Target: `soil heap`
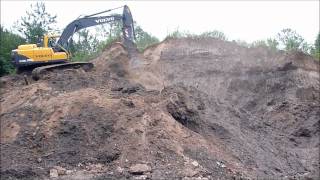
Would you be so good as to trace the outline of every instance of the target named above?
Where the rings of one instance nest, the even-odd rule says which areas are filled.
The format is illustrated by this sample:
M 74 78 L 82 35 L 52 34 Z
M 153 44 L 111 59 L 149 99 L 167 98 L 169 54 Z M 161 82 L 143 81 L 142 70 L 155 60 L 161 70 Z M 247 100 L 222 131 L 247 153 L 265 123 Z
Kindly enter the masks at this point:
M 54 70 L 38 81 L 33 81 L 28 77 L 29 84 L 25 85 L 25 79 L 20 75 L 1 77 L 1 179 L 235 179 L 308 179 L 319 179 L 319 106 L 319 62 L 307 55 L 300 52 L 273 51 L 264 47 L 248 48 L 237 45 L 236 43 L 207 38 L 183 38 L 181 39 L 169 39 L 148 48 L 142 53 L 135 51 L 128 51 L 118 43 L 111 44 L 99 57 L 92 60 L 96 68 L 88 72 L 78 69 Z

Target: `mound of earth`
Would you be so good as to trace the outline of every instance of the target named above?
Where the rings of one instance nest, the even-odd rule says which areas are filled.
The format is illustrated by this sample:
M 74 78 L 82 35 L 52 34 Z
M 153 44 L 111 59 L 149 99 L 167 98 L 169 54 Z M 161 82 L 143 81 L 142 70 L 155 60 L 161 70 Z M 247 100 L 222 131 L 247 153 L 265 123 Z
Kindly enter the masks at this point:
M 274 51 L 264 48 L 245 48 L 234 43 L 213 39 L 200 39 L 184 38 L 166 40 L 147 49 L 142 53 L 132 50 L 127 50 L 119 43 L 112 44 L 98 57 L 92 60 L 96 68 L 88 72 L 78 69 L 55 70 L 39 81 L 32 81 L 30 77 L 18 75 L 1 77 L 1 179 L 242 179 L 319 179 L 319 99 L 319 63 L 309 56 L 299 52 L 290 52 Z

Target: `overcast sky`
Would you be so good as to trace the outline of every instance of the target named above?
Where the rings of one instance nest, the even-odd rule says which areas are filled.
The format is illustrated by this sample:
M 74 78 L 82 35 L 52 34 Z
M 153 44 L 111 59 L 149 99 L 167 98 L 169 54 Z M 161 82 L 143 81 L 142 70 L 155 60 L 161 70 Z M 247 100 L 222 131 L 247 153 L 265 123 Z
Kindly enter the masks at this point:
M 295 30 L 309 42 L 313 44 L 319 30 L 319 1 L 290 1 L 285 1 L 213 1 L 150 1 L 107 1 L 45 1 L 46 6 L 49 13 L 57 15 L 58 26 L 61 30 L 69 23 L 81 15 L 91 14 L 97 12 L 127 4 L 131 10 L 134 19 L 146 31 L 156 36 L 162 40 L 168 33 L 177 29 L 194 33 L 200 33 L 211 30 L 219 30 L 225 33 L 229 39 L 240 39 L 249 42 L 275 36 L 282 28 L 291 28 Z M 35 3 L 35 1 L 5 1 L 1 0 L 1 24 L 8 28 L 12 26 L 15 21 L 26 14 L 25 11 L 30 9 L 30 3 Z

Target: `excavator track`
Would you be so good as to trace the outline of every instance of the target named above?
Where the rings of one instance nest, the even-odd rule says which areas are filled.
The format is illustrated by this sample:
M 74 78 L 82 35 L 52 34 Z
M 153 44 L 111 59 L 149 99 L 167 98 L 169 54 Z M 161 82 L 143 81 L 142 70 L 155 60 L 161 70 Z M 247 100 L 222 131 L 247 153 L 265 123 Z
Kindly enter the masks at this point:
M 88 71 L 94 67 L 93 63 L 85 62 L 72 62 L 68 63 L 58 64 L 43 66 L 35 68 L 32 72 L 32 77 L 35 81 L 36 80 L 42 79 L 44 74 L 46 74 L 46 72 L 51 70 L 58 69 L 73 68 L 77 68 L 81 67 L 86 71 Z

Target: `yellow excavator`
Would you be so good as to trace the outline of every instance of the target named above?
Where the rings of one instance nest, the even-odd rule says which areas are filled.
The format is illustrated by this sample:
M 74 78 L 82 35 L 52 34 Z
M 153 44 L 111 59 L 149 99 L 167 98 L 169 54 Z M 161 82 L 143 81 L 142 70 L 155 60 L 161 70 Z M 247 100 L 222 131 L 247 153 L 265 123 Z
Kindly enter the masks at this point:
M 78 18 L 67 25 L 60 36 L 52 35 L 44 35 L 42 44 L 31 44 L 19 45 L 17 49 L 12 50 L 12 62 L 18 70 L 29 68 L 34 68 L 32 72 L 32 78 L 36 80 L 40 79 L 42 74 L 48 70 L 64 68 L 77 67 L 82 67 L 86 70 L 93 68 L 93 64 L 89 62 L 70 62 L 71 56 L 69 49 L 70 41 L 74 33 L 81 29 L 115 21 L 122 21 L 122 25 L 123 37 L 124 45 L 129 45 L 133 43 L 135 37 L 133 19 L 129 7 L 125 5 L 117 8 L 111 9 L 93 14 Z M 100 14 L 112 11 L 113 10 L 123 8 L 123 14 L 116 14 L 105 16 L 101 16 Z

